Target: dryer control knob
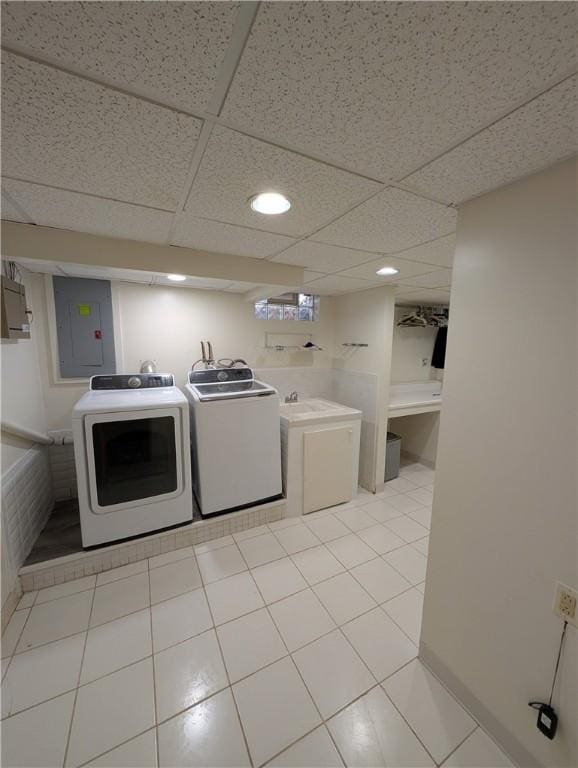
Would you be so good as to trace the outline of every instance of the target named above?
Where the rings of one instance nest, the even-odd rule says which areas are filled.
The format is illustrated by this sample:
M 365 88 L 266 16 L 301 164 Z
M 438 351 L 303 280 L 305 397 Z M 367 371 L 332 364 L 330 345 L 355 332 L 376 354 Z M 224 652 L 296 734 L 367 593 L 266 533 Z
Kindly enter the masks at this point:
M 219 371 L 217 374 L 217 380 L 223 382 L 223 381 L 227 381 L 229 377 L 227 372 L 223 371 Z
M 142 382 L 140 378 L 136 376 L 133 376 L 128 379 L 128 386 L 132 388 L 136 388 L 140 387 Z

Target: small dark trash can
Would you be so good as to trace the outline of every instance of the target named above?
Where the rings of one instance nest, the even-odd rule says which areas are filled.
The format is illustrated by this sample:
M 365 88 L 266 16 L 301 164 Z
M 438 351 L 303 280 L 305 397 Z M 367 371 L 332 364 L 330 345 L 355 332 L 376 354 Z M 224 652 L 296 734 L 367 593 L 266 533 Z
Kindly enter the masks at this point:
M 389 432 L 387 434 L 386 454 L 384 482 L 397 478 L 399 474 L 401 447 L 401 437 L 395 433 Z

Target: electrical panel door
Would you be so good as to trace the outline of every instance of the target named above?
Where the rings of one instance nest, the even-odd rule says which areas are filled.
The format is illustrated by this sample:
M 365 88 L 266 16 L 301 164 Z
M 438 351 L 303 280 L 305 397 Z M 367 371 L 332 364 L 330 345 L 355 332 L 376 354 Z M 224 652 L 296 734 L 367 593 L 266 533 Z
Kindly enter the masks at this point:
M 63 378 L 87 378 L 96 374 L 112 374 L 116 372 L 111 291 L 110 281 L 56 276 L 53 279 L 56 316 L 60 372 Z

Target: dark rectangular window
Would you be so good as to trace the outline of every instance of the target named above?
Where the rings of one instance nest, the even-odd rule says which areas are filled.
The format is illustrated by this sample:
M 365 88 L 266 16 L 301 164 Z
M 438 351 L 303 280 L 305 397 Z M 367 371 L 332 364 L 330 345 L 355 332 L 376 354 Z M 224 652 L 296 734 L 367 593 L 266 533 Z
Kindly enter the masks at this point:
M 92 428 L 98 502 L 100 506 L 108 506 L 170 493 L 177 489 L 177 463 L 175 441 L 175 419 L 171 416 L 97 423 Z

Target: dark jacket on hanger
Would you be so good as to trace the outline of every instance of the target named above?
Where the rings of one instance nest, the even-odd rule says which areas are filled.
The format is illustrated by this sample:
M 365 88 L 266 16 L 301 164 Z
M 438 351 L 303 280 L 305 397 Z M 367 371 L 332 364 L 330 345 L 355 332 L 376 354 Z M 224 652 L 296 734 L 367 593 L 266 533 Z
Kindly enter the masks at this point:
M 438 330 L 434 346 L 431 365 L 437 369 L 443 369 L 445 362 L 446 345 L 447 337 L 447 327 L 440 327 Z

